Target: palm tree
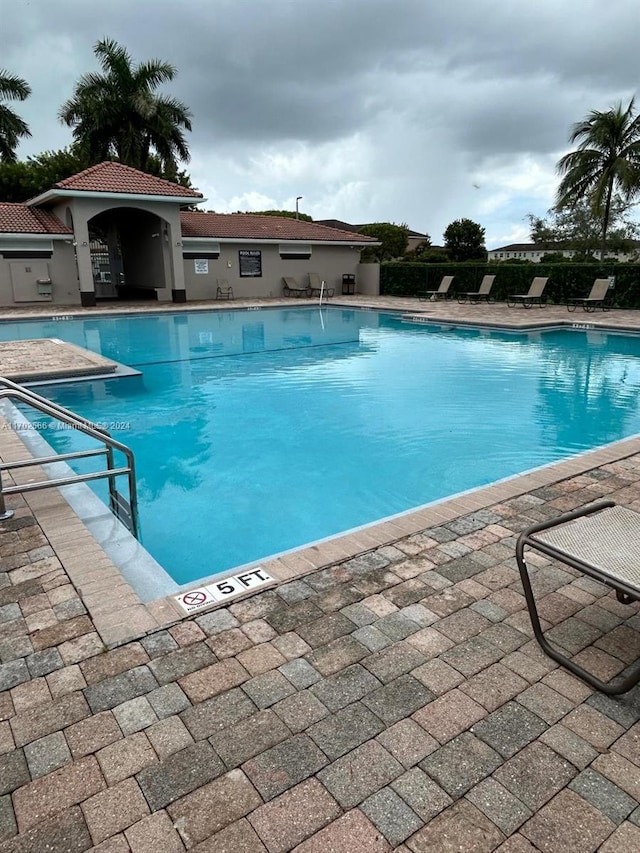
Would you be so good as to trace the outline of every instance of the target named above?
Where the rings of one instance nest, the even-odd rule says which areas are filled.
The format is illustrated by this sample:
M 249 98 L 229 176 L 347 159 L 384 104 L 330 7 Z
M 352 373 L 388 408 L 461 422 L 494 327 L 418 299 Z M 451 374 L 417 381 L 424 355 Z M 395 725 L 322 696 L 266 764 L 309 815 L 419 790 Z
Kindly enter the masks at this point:
M 5 70 L 0 70 L 0 160 L 7 162 L 16 162 L 15 150 L 21 137 L 31 136 L 28 126 L 15 112 L 2 101 L 7 100 L 24 100 L 30 95 L 31 90 L 27 82 L 17 76 L 8 74 Z
M 177 99 L 156 94 L 158 85 L 175 79 L 176 69 L 171 64 L 157 60 L 141 63 L 136 66 L 127 50 L 110 39 L 98 41 L 93 50 L 100 62 L 103 73 L 85 73 L 76 84 L 73 97 L 62 105 L 59 112 L 60 121 L 73 128 L 73 136 L 91 161 L 95 163 L 115 157 L 122 163 L 143 170 L 147 169 L 149 158 L 153 152 L 159 157 L 167 174 L 176 174 L 178 160 L 188 161 L 190 157 L 183 131 L 191 131 L 190 110 Z
M 640 190 L 640 117 L 634 114 L 634 98 L 625 110 L 620 103 L 605 112 L 593 111 L 582 121 L 573 126 L 570 138 L 572 143 L 580 140 L 577 150 L 564 155 L 557 164 L 558 173 L 563 176 L 557 192 L 556 209 L 575 206 L 586 199 L 601 222 L 601 259 L 605 254 L 608 229 L 611 221 L 612 203 L 616 197 L 626 207 Z

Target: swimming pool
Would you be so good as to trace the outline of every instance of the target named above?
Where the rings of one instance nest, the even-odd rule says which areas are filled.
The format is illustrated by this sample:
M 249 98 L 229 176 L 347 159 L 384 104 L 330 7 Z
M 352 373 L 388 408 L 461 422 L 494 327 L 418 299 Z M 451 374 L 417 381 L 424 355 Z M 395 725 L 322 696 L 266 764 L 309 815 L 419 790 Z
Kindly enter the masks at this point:
M 640 432 L 640 337 L 595 331 L 552 330 L 528 334 L 410 324 L 391 314 L 334 307 L 191 312 L 0 324 L 0 340 L 56 336 L 141 370 L 141 376 L 40 387 L 39 392 L 95 421 L 116 426 L 112 434 L 132 447 L 137 460 L 142 543 L 179 584 L 189 583 L 580 452 Z M 70 430 L 47 430 L 46 438 L 56 449 L 81 447 L 82 437 Z

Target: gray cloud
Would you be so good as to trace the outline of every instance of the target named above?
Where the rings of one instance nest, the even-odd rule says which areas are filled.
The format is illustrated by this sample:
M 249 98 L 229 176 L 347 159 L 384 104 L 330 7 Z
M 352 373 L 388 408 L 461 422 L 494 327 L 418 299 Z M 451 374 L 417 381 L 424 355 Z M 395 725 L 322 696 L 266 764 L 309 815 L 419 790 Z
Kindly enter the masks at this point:
M 190 105 L 194 118 L 190 174 L 218 209 L 237 209 L 267 202 L 283 206 L 303 194 L 305 210 L 318 218 L 403 221 L 438 240 L 450 219 L 468 215 L 484 224 L 490 244 L 524 232 L 523 216 L 530 210 L 541 214 L 552 203 L 554 159 L 566 148 L 570 125 L 592 109 L 603 109 L 634 94 L 637 83 L 637 26 L 640 13 L 636 0 L 541 0 L 536 5 L 520 0 L 452 0 L 430 3 L 418 0 L 193 0 L 179 4 L 165 0 L 115 0 L 99 6 L 82 0 L 58 0 L 48 3 L 25 0 L 0 0 L 0 64 L 30 81 L 34 94 L 19 110 L 34 132 L 19 152 L 24 155 L 69 144 L 70 132 L 56 121 L 57 112 L 81 73 L 97 68 L 91 46 L 106 35 L 126 45 L 136 61 L 156 57 L 171 61 L 179 71 L 170 91 Z

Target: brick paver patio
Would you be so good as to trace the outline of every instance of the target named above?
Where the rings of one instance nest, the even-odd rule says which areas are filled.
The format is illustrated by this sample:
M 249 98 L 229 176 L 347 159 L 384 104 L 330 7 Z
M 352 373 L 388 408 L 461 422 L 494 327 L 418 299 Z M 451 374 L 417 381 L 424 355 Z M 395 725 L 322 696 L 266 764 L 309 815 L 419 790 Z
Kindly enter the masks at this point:
M 0 523 L 0 850 L 15 853 L 82 851 L 157 853 L 190 850 L 200 853 L 453 853 L 584 853 L 640 850 L 640 688 L 616 699 L 600 695 L 543 656 L 533 638 L 514 557 L 515 537 L 527 525 L 605 496 L 640 511 L 640 454 L 635 453 L 428 528 L 219 609 L 200 611 L 164 629 L 145 629 L 131 641 L 109 648 L 28 504 L 13 497 L 14 519 Z M 622 671 L 640 656 L 640 605 L 623 606 L 601 585 L 537 557 L 531 558 L 544 626 L 556 642 L 606 679 Z
M 32 340 L 0 341 L 0 361 L 3 377 L 18 382 L 28 382 L 43 378 L 48 379 L 113 373 L 118 365 L 109 359 L 75 345 L 55 339 L 30 339 Z
M 640 689 L 615 700 L 596 693 L 542 655 L 533 639 L 514 559 L 515 537 L 525 525 L 605 495 L 633 508 L 640 507 L 640 454 L 411 536 L 220 609 L 205 612 L 108 651 L 27 505 L 16 499 L 16 516 L 0 526 L 0 835 L 3 852 L 54 851 L 245 853 L 413 851 L 604 852 L 640 849 Z M 624 670 L 640 654 L 639 605 L 623 606 L 601 585 L 538 559 L 535 582 L 545 624 L 558 642 L 606 677 Z

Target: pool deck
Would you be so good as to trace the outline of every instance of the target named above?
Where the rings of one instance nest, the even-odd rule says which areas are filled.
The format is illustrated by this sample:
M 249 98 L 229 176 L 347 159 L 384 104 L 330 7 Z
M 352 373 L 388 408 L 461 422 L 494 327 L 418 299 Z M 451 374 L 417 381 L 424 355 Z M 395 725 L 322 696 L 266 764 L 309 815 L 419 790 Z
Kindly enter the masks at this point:
M 525 526 L 603 497 L 640 511 L 640 438 L 633 438 L 264 563 L 279 585 L 225 606 L 185 615 L 171 598 L 143 605 L 55 489 L 7 499 L 15 518 L 0 524 L 0 849 L 17 853 L 53 851 L 244 853 L 328 853 L 495 851 L 502 853 L 615 853 L 640 847 L 640 688 L 614 700 L 600 695 L 543 656 L 533 638 L 514 557 L 515 539 Z M 604 678 L 617 674 L 640 656 L 640 605 L 623 606 L 601 585 L 532 557 L 542 618 L 557 642 Z M 421 313 L 430 321 L 525 327 L 564 323 L 640 331 L 640 312 L 568 313 L 564 307 L 529 309 L 344 296 L 331 302 Z M 25 454 L 17 433 L 0 431 L 0 454 L 5 461 Z M 24 316 L 73 312 L 50 307 Z
M 31 339 L 25 340 L 0 342 L 0 361 L 3 377 L 21 383 L 57 379 L 111 374 L 119 367 L 115 362 L 73 344 L 56 339 Z

